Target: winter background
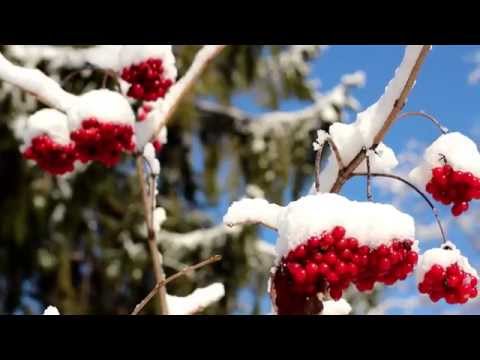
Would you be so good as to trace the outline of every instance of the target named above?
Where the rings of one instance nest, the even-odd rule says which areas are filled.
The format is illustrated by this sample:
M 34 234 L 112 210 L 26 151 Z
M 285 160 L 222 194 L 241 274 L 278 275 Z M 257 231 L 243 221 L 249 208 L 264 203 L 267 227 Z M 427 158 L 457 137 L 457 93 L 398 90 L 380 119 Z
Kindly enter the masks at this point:
M 480 87 L 475 85 L 480 76 L 480 67 L 475 71 L 475 63 L 480 62 L 480 56 L 476 55 L 477 46 L 434 46 L 407 104 L 404 111 L 424 111 L 434 116 L 450 129 L 464 133 L 478 143 L 480 139 Z M 355 91 L 355 96 L 364 108 L 375 102 L 383 91 L 404 52 L 404 46 L 330 46 L 321 58 L 315 61 L 312 66 L 312 79 L 321 79 L 320 89 L 331 89 L 342 75 L 360 70 L 366 74 L 366 83 L 364 87 Z M 480 304 L 478 300 L 463 306 L 453 306 L 440 302 L 433 305 L 427 297 L 419 296 L 414 277 L 409 277 L 406 281 L 384 290 L 379 305 L 371 310 L 370 314 L 389 314 L 393 315 L 412 314 L 419 315 L 440 314 L 479 314 Z M 439 231 L 429 208 L 417 195 L 402 185 L 392 181 L 376 180 L 374 188 L 374 200 L 382 202 L 390 202 L 416 217 L 417 225 L 417 235 L 422 252 L 441 243 Z M 425 148 L 438 137 L 437 129 L 425 119 L 415 117 L 401 119 L 387 135 L 385 142 L 394 149 L 401 165 L 395 172 L 406 176 L 422 154 Z M 438 205 L 450 240 L 459 246 L 475 268 L 480 269 L 480 240 L 477 236 L 477 230 L 480 218 L 480 206 L 472 204 L 472 210 L 458 220 L 453 220 L 447 208 Z M 349 199 L 366 200 L 365 179 L 352 179 L 342 191 Z M 237 106 L 251 113 L 263 113 L 250 96 L 239 96 L 236 100 Z M 302 108 L 305 104 L 294 101 L 282 102 L 281 109 L 287 111 Z M 276 239 L 275 232 L 265 231 L 263 237 L 274 244 Z M 263 311 L 268 312 L 270 307 L 269 299 L 265 299 Z M 218 209 L 218 216 L 224 214 L 224 209 Z M 244 293 L 245 298 L 248 299 L 248 293 Z
M 480 144 L 480 46 L 434 46 L 426 61 L 404 111 L 424 111 L 433 115 L 451 130 L 462 132 Z M 105 273 L 116 271 L 128 279 L 114 280 L 102 279 L 97 290 L 112 287 L 121 295 L 88 293 L 93 300 L 86 300 L 76 308 L 75 294 L 69 285 L 64 285 L 59 277 L 60 295 L 53 290 L 46 295 L 38 296 L 45 276 L 32 276 L 22 280 L 15 294 L 6 295 L 10 280 L 0 277 L 0 303 L 9 303 L 13 313 L 41 313 L 47 305 L 59 305 L 53 301 L 59 298 L 66 298 L 64 305 L 81 313 L 83 305 L 98 312 L 115 307 L 115 312 L 123 313 L 129 310 L 122 303 L 136 304 L 137 300 L 151 288 L 151 279 L 142 275 L 145 281 L 131 281 L 125 274 L 138 272 L 139 268 L 145 268 L 144 260 L 134 261 L 122 260 L 122 267 L 110 259 L 116 256 L 109 244 L 105 253 L 98 257 L 103 260 L 105 254 Z M 364 82 L 363 86 L 351 90 L 352 95 L 360 104 L 362 110 L 377 101 L 404 55 L 404 46 L 332 46 L 322 47 L 321 56 L 311 61 L 309 77 L 315 85 L 317 91 L 324 94 L 337 86 L 345 74 L 357 73 Z M 378 314 L 480 314 L 480 298 L 462 306 L 453 306 L 440 302 L 434 305 L 416 289 L 415 279 L 413 275 L 405 281 L 382 289 L 374 305 L 359 313 Z M 415 193 L 398 183 L 384 180 L 374 180 L 374 200 L 391 203 L 415 217 L 417 224 L 417 235 L 422 252 L 439 245 L 441 241 L 439 232 L 430 209 Z M 398 121 L 385 139 L 385 143 L 394 149 L 401 165 L 394 172 L 405 176 L 414 167 L 425 148 L 439 136 L 438 130 L 429 122 L 422 118 L 410 117 Z M 473 201 L 470 211 L 457 220 L 451 218 L 448 207 L 438 206 L 450 240 L 457 244 L 476 269 L 480 269 L 480 240 L 477 236 L 480 217 L 480 206 Z M 218 312 L 234 308 L 233 314 L 250 313 L 256 298 L 251 289 L 246 287 L 240 271 L 232 275 L 237 265 L 233 262 L 215 270 L 215 275 L 235 278 L 233 288 L 244 287 L 238 294 L 238 306 L 222 304 Z M 201 207 L 212 219 L 212 229 L 198 235 L 209 237 L 230 237 L 213 225 L 220 223 L 232 200 L 232 193 L 221 193 L 214 206 Z M 258 100 L 249 88 L 242 93 L 234 95 L 232 105 L 255 117 L 272 111 L 258 105 Z M 191 166 L 196 173 L 203 173 L 205 165 L 205 147 L 197 137 L 192 137 Z M 365 179 L 352 179 L 344 188 L 342 194 L 354 200 L 366 200 Z M 280 100 L 279 110 L 289 112 L 303 109 L 311 105 L 310 101 Z M 257 313 L 268 314 L 272 311 L 264 282 L 260 281 L 261 291 L 264 295 Z M 0 273 L 4 271 L 3 264 L 6 256 L 21 250 L 0 243 Z M 227 162 L 220 167 L 217 179 L 219 183 L 227 182 L 230 169 Z M 276 233 L 260 228 L 259 237 L 273 245 L 276 240 Z M 175 221 L 169 226 L 186 232 L 199 226 Z M 143 250 L 134 246 L 129 237 L 124 249 L 141 254 Z M 88 276 L 93 272 L 88 266 L 93 266 L 87 261 L 87 266 L 80 267 L 79 276 Z M 49 259 L 58 248 L 42 244 L 42 255 L 50 252 Z M 244 253 L 236 247 L 229 256 L 238 261 L 245 259 L 234 252 Z M 211 282 L 210 275 L 206 269 L 200 276 L 200 282 Z M 179 284 L 179 293 L 191 291 L 190 284 Z M 0 238 L 10 224 L 0 222 Z M 192 260 L 189 254 L 183 263 L 193 263 L 198 260 L 196 252 Z M 306 195 L 313 181 L 313 177 L 304 187 L 302 193 Z M 192 58 L 188 48 L 182 55 L 182 60 Z M 355 118 L 355 112 L 347 111 L 347 122 Z M 291 192 L 285 191 L 284 203 L 290 201 Z M 166 232 L 165 241 L 169 236 L 178 241 L 182 238 Z M 56 283 L 57 279 L 51 280 L 48 269 L 45 282 Z M 127 166 L 114 175 L 127 173 L 131 170 Z M 197 195 L 199 202 L 207 202 L 200 191 Z M 10 265 L 14 270 L 11 277 L 17 276 L 15 265 Z M 179 142 L 174 132 L 172 143 Z M 169 267 L 173 269 L 177 265 L 172 262 Z M 99 177 L 104 174 L 92 172 Z M 33 260 L 27 257 L 26 264 Z M 65 295 L 61 291 L 72 292 Z

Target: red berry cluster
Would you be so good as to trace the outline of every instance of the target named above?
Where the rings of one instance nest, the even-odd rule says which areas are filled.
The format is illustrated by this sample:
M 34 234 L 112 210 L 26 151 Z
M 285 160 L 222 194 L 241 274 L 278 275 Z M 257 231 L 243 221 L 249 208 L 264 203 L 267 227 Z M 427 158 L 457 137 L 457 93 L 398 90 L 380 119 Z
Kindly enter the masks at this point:
M 128 92 L 128 96 L 138 100 L 149 101 L 155 101 L 160 98 L 164 97 L 166 93 L 173 84 L 173 80 L 164 78 L 164 71 L 162 59 L 150 59 L 139 64 L 133 65 L 122 70 L 121 78 L 132 85 L 131 86 Z
M 148 115 L 153 109 L 153 107 L 145 104 L 140 107 L 138 111 L 137 121 L 140 122 L 141 122 L 145 121 Z
M 345 228 L 337 226 L 330 232 L 317 236 L 311 237 L 305 245 L 300 245 L 283 258 L 274 278 L 275 289 L 277 296 L 276 304 L 280 312 L 288 313 L 294 310 L 298 312 L 317 298 L 316 294 L 328 292 L 333 300 L 339 300 L 351 283 L 355 284 L 360 291 L 368 291 L 373 289 L 375 282 L 380 282 L 390 285 L 399 280 L 403 280 L 412 272 L 418 260 L 418 254 L 412 250 L 413 241 L 409 240 L 401 241 L 394 241 L 390 247 L 383 245 L 373 250 L 366 246 L 360 246 L 359 241 L 352 237 L 347 237 Z
M 453 264 L 446 269 L 439 265 L 434 265 L 425 275 L 423 281 L 418 285 L 419 291 L 423 294 L 428 294 L 431 300 L 436 303 L 441 299 L 444 298 L 448 304 L 465 304 L 470 299 L 476 298 L 478 294 L 477 286 L 478 280 L 476 277 L 462 270 L 457 264 Z
M 43 135 L 35 138 L 31 141 L 31 146 L 26 149 L 23 154 L 26 159 L 36 161 L 36 162 L 40 168 L 54 175 L 63 175 L 74 170 L 74 163 L 76 159 L 75 148 L 74 144 L 63 145 L 56 143 L 48 135 Z
M 438 167 L 432 170 L 432 178 L 426 187 L 427 192 L 431 194 L 435 200 L 440 202 L 445 205 L 449 205 L 453 204 L 451 211 L 454 216 L 457 217 L 469 210 L 469 202 L 475 199 L 480 199 L 480 179 L 476 177 L 470 172 L 455 171 L 450 165 L 445 165 L 442 167 Z
M 108 123 L 103 123 L 94 118 L 83 121 L 82 128 L 72 133 L 71 138 L 75 143 L 77 157 L 82 163 L 86 163 L 90 161 L 98 161 L 109 167 L 116 165 L 120 160 L 120 156 L 122 152 L 131 152 L 136 148 L 133 139 L 133 130 L 131 126 Z

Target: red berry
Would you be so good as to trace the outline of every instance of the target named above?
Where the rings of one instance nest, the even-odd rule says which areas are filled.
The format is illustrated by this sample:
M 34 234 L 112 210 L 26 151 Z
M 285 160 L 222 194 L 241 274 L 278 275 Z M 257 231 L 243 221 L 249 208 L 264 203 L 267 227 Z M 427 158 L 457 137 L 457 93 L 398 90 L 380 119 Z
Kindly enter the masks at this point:
M 338 226 L 333 229 L 332 233 L 333 239 L 337 241 L 343 239 L 345 235 L 346 231 L 344 227 Z

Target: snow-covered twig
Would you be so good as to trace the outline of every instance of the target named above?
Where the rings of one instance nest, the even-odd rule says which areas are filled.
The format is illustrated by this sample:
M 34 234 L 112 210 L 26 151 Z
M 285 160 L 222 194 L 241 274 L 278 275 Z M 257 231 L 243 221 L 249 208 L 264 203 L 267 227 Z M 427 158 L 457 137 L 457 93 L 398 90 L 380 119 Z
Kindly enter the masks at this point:
M 65 112 L 70 108 L 76 99 L 76 96 L 65 91 L 61 87 L 58 83 L 37 69 L 30 69 L 15 65 L 8 60 L 0 53 L 0 79 L 12 84 L 37 97 L 40 101 L 49 106 Z
M 165 98 L 164 105 L 167 108 L 161 113 L 161 117 L 157 128 L 153 135 L 152 140 L 156 139 L 159 135 L 163 127 L 167 125 L 168 122 L 180 104 L 182 100 L 192 89 L 209 64 L 219 55 L 226 46 L 227 45 L 205 45 L 197 54 L 192 64 L 187 72 L 170 90 Z
M 167 295 L 167 300 L 170 311 L 170 315 L 194 315 L 200 313 L 206 308 L 222 299 L 225 295 L 225 288 L 223 284 L 219 283 L 216 283 L 204 288 L 199 288 L 189 295 L 185 297 L 179 297 Z
M 189 273 L 190 272 L 195 271 L 203 267 L 219 261 L 223 258 L 218 255 L 210 258 L 196 265 L 188 267 L 174 275 L 157 283 L 157 284 L 152 290 L 135 308 L 131 315 L 138 315 L 158 292 L 161 288 L 165 289 L 165 286 L 169 283 Z
M 284 208 L 278 205 L 270 203 L 263 199 L 244 199 L 234 203 L 229 209 L 223 220 L 226 225 L 230 227 L 249 224 L 261 224 L 274 230 L 277 230 L 278 226 L 278 217 L 283 209 Z

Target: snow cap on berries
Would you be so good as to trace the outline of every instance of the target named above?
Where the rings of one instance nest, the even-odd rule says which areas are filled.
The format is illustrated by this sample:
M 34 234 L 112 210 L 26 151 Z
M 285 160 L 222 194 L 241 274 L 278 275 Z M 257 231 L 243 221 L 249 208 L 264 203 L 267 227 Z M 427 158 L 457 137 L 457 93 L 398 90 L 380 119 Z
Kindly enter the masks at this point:
M 348 237 L 355 237 L 361 246 L 365 245 L 373 249 L 383 244 L 389 246 L 396 239 L 415 239 L 415 223 L 412 217 L 398 210 L 391 205 L 376 203 L 351 201 L 339 195 L 327 193 L 307 196 L 291 203 L 280 213 L 278 221 L 279 238 L 277 244 L 277 251 L 280 258 L 287 255 L 290 251 L 305 243 L 313 236 L 318 236 L 333 229 L 338 226 L 345 227 Z M 419 245 L 415 241 L 414 250 Z
M 113 124 L 134 126 L 135 120 L 135 116 L 127 99 L 120 94 L 116 92 L 105 89 L 92 91 L 80 96 L 75 104 L 68 112 L 68 118 L 70 130 L 73 131 L 81 128 L 83 121 L 93 118 L 100 122 Z
M 410 173 L 409 177 L 419 186 L 425 186 L 431 178 L 431 171 L 435 168 L 443 166 L 446 162 L 456 171 L 470 172 L 475 176 L 480 178 L 480 154 L 476 145 L 473 141 L 459 132 L 443 135 L 436 140 L 431 146 L 426 149 L 422 163 Z
M 22 151 L 31 146 L 33 139 L 39 136 L 46 135 L 54 142 L 61 145 L 67 145 L 70 141 L 70 137 L 68 127 L 67 116 L 59 111 L 52 109 L 44 109 L 37 112 L 28 118 L 24 132 L 24 139 L 23 137 L 24 144 L 22 148 Z
M 478 278 L 478 273 L 469 263 L 468 259 L 464 256 L 460 252 L 453 243 L 448 242 L 440 248 L 430 249 L 420 256 L 416 272 L 417 278 L 417 282 L 420 283 L 424 280 L 425 275 L 434 265 L 438 265 L 445 269 L 446 269 L 452 265 L 457 264 L 461 270 L 473 276 Z

